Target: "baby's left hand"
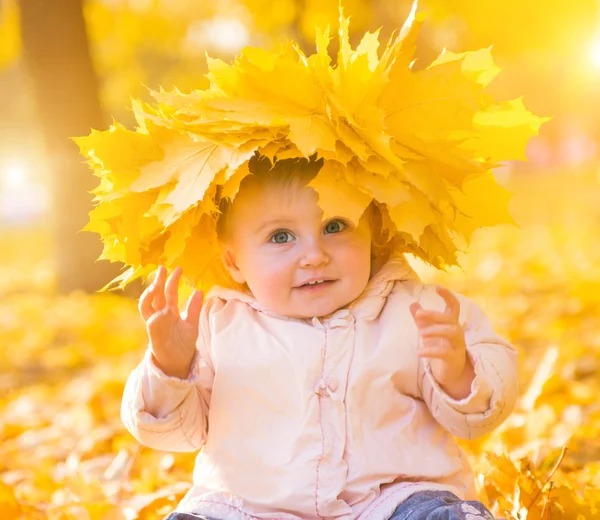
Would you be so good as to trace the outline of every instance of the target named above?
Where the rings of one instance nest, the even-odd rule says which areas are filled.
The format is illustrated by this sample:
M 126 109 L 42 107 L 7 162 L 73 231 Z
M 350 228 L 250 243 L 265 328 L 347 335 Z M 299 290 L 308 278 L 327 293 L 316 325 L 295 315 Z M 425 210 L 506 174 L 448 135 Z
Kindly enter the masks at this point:
M 418 353 L 419 357 L 428 358 L 433 376 L 451 398 L 459 400 L 471 394 L 471 385 L 475 377 L 474 369 L 467 355 L 464 331 L 459 322 L 460 304 L 458 300 L 452 292 L 442 287 L 437 287 L 437 291 L 447 304 L 444 312 L 433 311 L 424 309 L 419 303 L 414 303 L 409 307 L 423 341 L 423 348 Z

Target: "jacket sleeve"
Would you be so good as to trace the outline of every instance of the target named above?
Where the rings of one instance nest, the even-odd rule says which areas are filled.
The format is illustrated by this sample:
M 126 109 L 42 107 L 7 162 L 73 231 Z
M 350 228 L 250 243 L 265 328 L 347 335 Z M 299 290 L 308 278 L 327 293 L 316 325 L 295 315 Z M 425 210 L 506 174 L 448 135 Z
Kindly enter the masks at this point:
M 514 408 L 518 394 L 517 351 L 510 343 L 495 333 L 489 320 L 480 308 L 471 300 L 455 292 L 461 307 L 459 320 L 465 331 L 467 354 L 474 366 L 475 378 L 471 386 L 471 394 L 462 400 L 454 399 L 445 393 L 433 376 L 428 360 L 424 358 L 419 359 L 419 368 L 418 381 L 420 393 L 436 420 L 451 433 L 459 438 L 470 439 L 475 438 L 491 431 L 500 425 L 510 414 Z M 445 309 L 445 302 L 437 293 L 434 286 L 425 286 L 420 299 L 421 305 L 426 308 L 441 311 Z
M 131 373 L 126 383 L 121 406 L 121 418 L 126 428 L 140 443 L 153 449 L 176 452 L 189 452 L 199 450 L 204 444 L 208 430 L 208 414 L 214 373 L 214 369 L 210 358 L 208 326 L 208 314 L 210 305 L 205 305 L 201 314 L 196 352 L 189 375 L 186 379 L 166 376 L 153 362 L 150 349 L 147 350 L 142 361 Z

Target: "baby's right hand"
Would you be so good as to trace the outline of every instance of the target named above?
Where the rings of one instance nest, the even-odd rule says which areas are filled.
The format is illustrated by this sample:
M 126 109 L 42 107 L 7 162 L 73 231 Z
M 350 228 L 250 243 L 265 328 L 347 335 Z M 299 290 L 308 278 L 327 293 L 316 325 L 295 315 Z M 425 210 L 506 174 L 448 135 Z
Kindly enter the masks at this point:
M 180 316 L 178 304 L 178 286 L 182 271 L 181 267 L 176 268 L 165 283 L 167 272 L 165 267 L 159 266 L 156 273 L 154 282 L 144 291 L 140 298 L 138 308 L 140 313 L 146 324 L 149 340 L 154 362 L 166 375 L 183 379 L 187 378 L 190 370 L 190 366 L 196 351 L 196 342 L 199 330 L 199 320 L 203 299 L 203 292 L 195 290 L 187 304 L 185 319 Z

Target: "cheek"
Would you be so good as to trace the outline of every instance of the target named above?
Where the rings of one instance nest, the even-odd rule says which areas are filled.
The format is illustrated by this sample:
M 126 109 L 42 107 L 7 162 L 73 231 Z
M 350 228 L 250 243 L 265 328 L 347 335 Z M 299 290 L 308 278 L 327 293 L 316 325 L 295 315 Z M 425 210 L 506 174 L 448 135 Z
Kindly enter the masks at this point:
M 360 252 L 356 252 L 349 260 L 349 262 L 352 262 L 352 268 L 355 273 L 357 273 L 356 279 L 357 283 L 366 285 L 369 279 L 371 270 L 371 256 L 370 245 L 369 247 L 361 249 Z
M 246 274 L 247 282 L 255 297 L 270 300 L 276 299 L 288 291 L 290 286 L 294 283 L 294 272 L 293 264 L 286 260 L 286 254 L 259 254 L 244 259 L 244 263 L 243 268 Z
M 338 256 L 349 268 L 361 270 L 362 268 L 369 270 L 370 268 L 371 254 L 371 245 L 370 236 L 362 236 L 358 235 L 353 240 L 341 245 L 338 252 Z

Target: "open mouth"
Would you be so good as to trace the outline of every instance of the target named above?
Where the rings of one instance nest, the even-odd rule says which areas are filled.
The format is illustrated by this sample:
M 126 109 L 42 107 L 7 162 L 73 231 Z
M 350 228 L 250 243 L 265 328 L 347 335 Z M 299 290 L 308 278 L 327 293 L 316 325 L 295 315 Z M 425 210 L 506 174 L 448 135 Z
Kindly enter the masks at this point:
M 299 288 L 306 289 L 316 289 L 325 287 L 330 285 L 336 281 L 334 280 L 319 280 L 321 281 L 316 281 L 307 283 L 301 286 L 299 286 Z

